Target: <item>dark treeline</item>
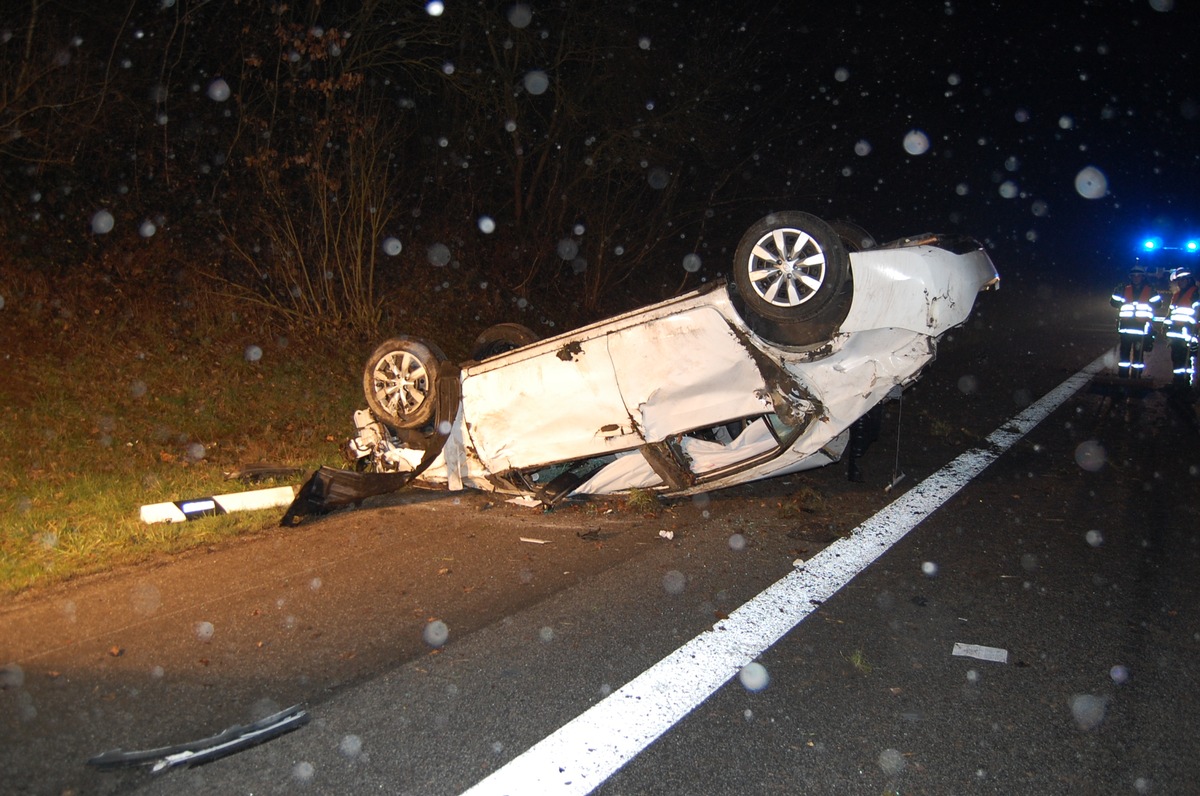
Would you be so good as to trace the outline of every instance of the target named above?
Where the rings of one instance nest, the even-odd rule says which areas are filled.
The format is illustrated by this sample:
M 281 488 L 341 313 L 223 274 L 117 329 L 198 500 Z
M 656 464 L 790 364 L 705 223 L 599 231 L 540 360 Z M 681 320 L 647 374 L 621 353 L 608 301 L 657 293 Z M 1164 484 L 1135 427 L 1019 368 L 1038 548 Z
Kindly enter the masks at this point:
M 829 126 L 791 76 L 776 74 L 780 48 L 790 47 L 742 4 L 624 3 L 596 0 L 545 3 L 447 2 L 444 9 L 397 1 L 268 3 L 255 0 L 154 0 L 109 4 L 76 0 L 9 1 L 0 28 L 3 95 L 0 99 L 0 226 L 7 260 L 52 279 L 90 268 L 142 279 L 202 279 L 290 321 L 373 332 L 396 306 L 417 305 L 433 291 L 481 316 L 503 315 L 512 301 L 580 319 L 677 291 L 726 272 L 735 237 L 761 212 L 817 194 L 830 169 L 816 141 Z M 808 147 L 802 166 L 793 168 L 781 150 Z

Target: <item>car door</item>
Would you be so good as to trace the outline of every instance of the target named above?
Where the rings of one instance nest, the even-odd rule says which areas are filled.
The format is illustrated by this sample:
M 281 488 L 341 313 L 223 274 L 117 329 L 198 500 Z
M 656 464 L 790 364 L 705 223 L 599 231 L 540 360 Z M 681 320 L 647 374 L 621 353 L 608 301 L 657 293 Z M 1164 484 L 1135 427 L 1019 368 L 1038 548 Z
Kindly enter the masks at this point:
M 606 338 L 617 385 L 627 413 L 636 420 L 647 442 L 658 442 L 675 435 L 772 411 L 765 383 L 745 340 L 739 339 L 723 316 L 712 306 L 696 306 L 611 332 Z
M 476 454 L 493 473 L 530 468 L 550 463 L 583 459 L 637 447 L 643 444 L 618 389 L 603 327 L 530 345 L 466 368 L 462 382 L 462 400 L 466 430 Z

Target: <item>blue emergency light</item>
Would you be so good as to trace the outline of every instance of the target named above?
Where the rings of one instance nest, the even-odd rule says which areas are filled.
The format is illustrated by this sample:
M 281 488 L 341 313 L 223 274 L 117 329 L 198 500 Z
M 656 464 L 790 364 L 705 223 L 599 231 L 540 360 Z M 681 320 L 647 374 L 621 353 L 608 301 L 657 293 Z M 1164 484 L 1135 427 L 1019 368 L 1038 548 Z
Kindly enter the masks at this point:
M 1142 239 L 1141 250 L 1146 253 L 1152 253 L 1162 251 L 1181 251 L 1190 254 L 1195 254 L 1200 253 L 1200 241 L 1194 238 L 1183 241 L 1178 245 L 1173 245 L 1174 242 L 1167 244 L 1161 236 L 1154 236 Z

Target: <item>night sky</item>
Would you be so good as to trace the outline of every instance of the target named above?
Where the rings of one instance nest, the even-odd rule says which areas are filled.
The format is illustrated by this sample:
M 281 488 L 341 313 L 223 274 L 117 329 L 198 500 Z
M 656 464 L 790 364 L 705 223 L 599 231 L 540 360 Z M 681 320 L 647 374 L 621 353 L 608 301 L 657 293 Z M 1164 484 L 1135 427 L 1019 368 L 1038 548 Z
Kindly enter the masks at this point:
M 812 19 L 781 2 L 775 11 L 797 62 L 820 58 L 824 80 L 816 91 L 825 96 L 841 140 L 835 145 L 839 178 L 827 200 L 834 214 L 852 214 L 880 237 L 911 231 L 899 227 L 927 217 L 932 225 L 947 221 L 997 245 L 999 262 L 1015 259 L 1058 270 L 1117 272 L 1131 261 L 1141 236 L 1152 229 L 1172 240 L 1200 234 L 1197 185 L 1200 170 L 1200 98 L 1195 41 L 1200 32 L 1197 4 L 1186 0 L 1123 0 L 967 3 L 951 1 L 919 3 L 835 3 Z M 1090 167 L 1085 180 L 1077 190 L 1076 177 Z
M 1143 235 L 1158 234 L 1169 245 L 1200 234 L 1197 186 L 1200 168 L 1200 82 L 1195 41 L 1200 32 L 1198 0 L 931 0 L 852 2 L 845 0 L 630 0 L 613 4 L 585 3 L 607 62 L 603 80 L 617 79 L 607 94 L 570 81 L 569 70 L 530 61 L 519 69 L 547 69 L 553 88 L 542 99 L 517 92 L 502 100 L 523 112 L 521 134 L 548 120 L 549 97 L 561 89 L 619 128 L 666 117 L 685 92 L 704 93 L 714 63 L 749 64 L 732 93 L 721 96 L 728 128 L 719 156 L 698 167 L 684 154 L 665 166 L 678 175 L 693 169 L 687 200 L 701 207 L 722 177 L 693 173 L 744 160 L 744 182 L 754 184 L 723 203 L 722 228 L 702 240 L 673 235 L 682 251 L 669 253 L 671 263 L 698 245 L 715 271 L 748 223 L 769 210 L 793 209 L 857 221 L 881 240 L 928 231 L 963 231 L 986 241 L 1002 270 L 1114 277 L 1131 263 Z M 11 197 L 9 233 L 62 242 L 73 238 L 99 206 L 116 214 L 116 230 L 161 215 L 180 230 L 187 220 L 145 198 L 153 187 L 168 199 L 197 196 L 189 215 L 232 213 L 222 198 L 244 173 L 246 137 L 236 114 L 256 109 L 245 85 L 247 53 L 259 53 L 247 35 L 226 30 L 223 14 L 269 8 L 246 3 L 151 0 L 133 3 L 129 14 L 65 1 L 54 5 L 71 23 L 38 29 L 48 43 L 63 39 L 69 64 L 107 64 L 113 80 L 106 108 L 116 126 L 136 116 L 140 126 L 110 131 L 92 155 L 73 159 L 62 176 L 27 167 L 19 158 L 0 159 Z M 297 2 L 288 13 L 330 27 L 347 21 L 347 36 L 403 36 L 391 30 L 420 30 L 420 42 L 394 48 L 402 59 L 420 49 L 421 67 L 376 78 L 390 86 L 398 124 L 422 128 L 417 145 L 436 169 L 440 148 L 469 164 L 472 186 L 432 210 L 422 180 L 450 184 L 434 174 L 407 175 L 394 201 L 402 217 L 423 206 L 462 239 L 476 239 L 475 217 L 453 212 L 475 202 L 501 226 L 513 217 L 502 150 L 510 148 L 502 104 L 455 116 L 403 81 L 438 85 L 448 98 L 478 75 L 497 86 L 512 75 L 491 76 L 479 43 L 537 35 L 552 43 L 575 7 L 567 0 L 521 3 L 487 0 L 406 1 L 378 5 L 386 23 L 351 32 L 359 4 Z M 550 155 L 579 160 L 600 126 L 593 117 Z M 21 26 L 0 18 L 7 58 L 18 61 Z M 202 89 L 224 76 L 236 100 L 210 101 Z M 0 155 L 41 128 L 13 124 Z M 410 252 L 426 245 L 411 222 L 398 230 Z M 540 229 L 530 246 L 553 246 L 562 230 Z M 649 64 L 675 66 L 656 83 Z M 528 30 L 511 23 L 514 8 L 527 17 Z M 697 115 L 690 124 L 713 127 L 713 117 Z M 107 172 L 91 167 L 116 152 Z M 71 144 L 70 132 L 45 139 Z M 111 25 L 117 43 L 97 32 Z M 192 181 L 166 185 L 167 174 Z M 134 181 L 144 192 L 124 193 Z

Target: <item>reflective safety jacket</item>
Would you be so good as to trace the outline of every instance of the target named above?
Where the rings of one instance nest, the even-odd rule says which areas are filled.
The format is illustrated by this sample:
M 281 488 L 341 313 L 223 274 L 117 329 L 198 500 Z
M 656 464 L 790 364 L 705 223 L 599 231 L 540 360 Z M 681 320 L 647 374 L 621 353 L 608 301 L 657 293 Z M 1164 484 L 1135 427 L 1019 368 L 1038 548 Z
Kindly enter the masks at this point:
M 1196 327 L 1197 317 L 1200 307 L 1200 291 L 1194 283 L 1188 288 L 1179 292 L 1172 298 L 1164 325 L 1166 337 L 1181 340 L 1189 344 L 1197 343 Z
M 1114 289 L 1111 299 L 1112 305 L 1119 308 L 1118 319 L 1118 330 L 1120 334 L 1141 335 L 1149 335 L 1153 329 L 1151 325 L 1156 319 L 1155 311 L 1161 304 L 1162 296 L 1148 284 L 1137 286 L 1127 283 Z

